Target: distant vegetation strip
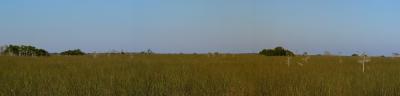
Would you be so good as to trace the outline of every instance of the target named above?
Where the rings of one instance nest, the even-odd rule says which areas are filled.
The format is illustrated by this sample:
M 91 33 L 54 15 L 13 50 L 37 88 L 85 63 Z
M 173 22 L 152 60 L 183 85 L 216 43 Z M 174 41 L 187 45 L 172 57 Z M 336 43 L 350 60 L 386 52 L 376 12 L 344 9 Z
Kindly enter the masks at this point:
M 98 52 L 87 53 L 83 51 L 80 49 L 76 49 L 68 50 L 58 53 L 49 53 L 47 50 L 35 47 L 36 46 L 26 45 L 14 45 L 10 44 L 12 45 L 0 46 L 0 55 L 15 56 L 42 56 L 61 55 L 66 55 L 70 56 L 77 55 L 81 55 L 108 54 L 144 54 L 148 55 L 155 54 L 157 53 L 155 52 L 150 49 L 144 50 L 146 51 L 136 52 L 124 52 L 123 50 L 119 51 L 115 51 L 115 50 L 109 52 L 97 53 Z M 256 53 L 237 53 L 240 54 L 258 54 L 266 56 L 295 56 L 297 55 L 306 56 L 308 55 L 307 51 L 302 54 L 296 54 L 290 50 L 280 46 L 279 46 L 272 49 L 262 49 L 260 52 Z M 325 54 L 317 54 L 317 56 L 321 56 L 323 55 L 328 56 L 332 56 L 333 55 L 329 52 L 327 51 L 323 53 Z M 350 56 L 359 56 L 366 55 L 366 53 L 355 53 Z M 212 54 L 214 55 L 219 54 L 223 54 L 224 53 L 214 52 L 210 52 L 205 54 Z M 400 56 L 400 54 L 398 53 L 393 53 L 393 56 L 397 56 L 396 57 Z M 184 54 L 182 53 L 174 53 L 177 54 Z M 192 53 L 195 54 L 200 54 L 198 53 Z

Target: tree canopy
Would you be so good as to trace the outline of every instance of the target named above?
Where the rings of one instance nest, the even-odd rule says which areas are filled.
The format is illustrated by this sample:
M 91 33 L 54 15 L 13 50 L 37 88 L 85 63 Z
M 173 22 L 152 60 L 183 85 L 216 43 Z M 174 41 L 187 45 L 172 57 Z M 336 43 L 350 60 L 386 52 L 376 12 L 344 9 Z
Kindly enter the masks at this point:
M 47 51 L 43 49 L 39 49 L 33 46 L 27 45 L 9 45 L 4 47 L 3 47 L 1 51 L 3 52 L 0 52 L 6 55 L 17 56 L 48 56 L 50 55 Z
M 59 53 L 62 55 L 83 55 L 87 54 L 85 53 L 79 49 L 75 49 L 73 50 L 69 50 Z
M 295 54 L 289 50 L 286 49 L 282 47 L 279 46 L 273 49 L 263 49 L 263 50 L 259 52 L 259 54 L 267 56 L 294 56 Z

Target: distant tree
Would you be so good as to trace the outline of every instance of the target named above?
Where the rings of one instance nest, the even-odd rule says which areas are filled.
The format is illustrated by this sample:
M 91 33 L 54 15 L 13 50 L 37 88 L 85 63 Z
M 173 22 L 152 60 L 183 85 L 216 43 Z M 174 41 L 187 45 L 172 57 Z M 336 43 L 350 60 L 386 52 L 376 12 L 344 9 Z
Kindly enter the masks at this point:
M 215 52 L 212 54 L 216 55 L 220 55 L 220 53 L 219 52 Z
M 145 51 L 140 52 L 140 54 L 147 54 L 145 55 L 156 54 L 150 49 L 148 49 Z
M 263 50 L 259 52 L 259 54 L 269 56 L 274 56 L 275 54 L 275 53 L 274 49 L 263 49 Z
M 154 54 L 154 52 L 150 49 L 149 49 L 145 52 L 148 54 Z
M 304 52 L 303 55 L 304 56 L 308 56 L 308 52 Z
M 49 56 L 50 55 L 46 50 L 42 49 L 38 49 L 35 55 L 38 56 Z
M 120 54 L 125 54 L 124 50 L 121 50 Z
M 359 56 L 359 55 L 355 53 L 350 56 Z
M 259 52 L 259 54 L 267 56 L 294 56 L 294 53 L 292 51 L 285 49 L 282 47 L 279 46 L 273 49 L 263 49 L 263 50 Z
M 62 55 L 83 55 L 87 54 L 85 53 L 79 49 L 75 49 L 73 50 L 69 50 L 59 53 Z
M 4 48 L 2 52 L 3 53 L 7 55 L 14 56 L 49 56 L 49 54 L 46 50 L 42 49 L 39 49 L 33 46 L 25 45 L 9 45 L 5 47 L 2 48 Z
M 5 54 L 6 52 L 6 54 L 11 56 L 18 55 L 20 53 L 19 50 L 20 49 L 19 46 L 13 45 L 8 45 L 4 51 Z

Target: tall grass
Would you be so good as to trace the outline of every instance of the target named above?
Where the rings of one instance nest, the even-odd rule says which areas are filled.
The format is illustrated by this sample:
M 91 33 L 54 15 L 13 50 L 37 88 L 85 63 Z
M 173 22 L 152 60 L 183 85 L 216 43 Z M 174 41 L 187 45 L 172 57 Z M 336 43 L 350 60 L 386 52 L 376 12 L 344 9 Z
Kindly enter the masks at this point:
M 312 57 L 305 63 L 301 66 L 294 63 L 296 62 L 302 62 L 304 57 L 293 57 L 290 62 L 294 62 L 288 68 L 287 63 L 287 57 L 268 57 L 256 55 L 217 55 L 213 56 L 201 55 L 136 55 L 132 56 L 124 55 L 120 55 L 104 56 L 100 55 L 95 58 L 91 56 L 63 56 L 41 57 L 0 57 L 0 96 L 19 96 L 23 95 L 34 96 L 64 96 L 62 95 L 84 96 L 93 95 L 97 96 L 124 95 L 132 95 L 141 96 L 145 95 L 156 96 L 162 95 L 183 96 L 193 95 L 198 96 L 223 95 L 232 96 L 255 95 L 278 96 L 360 96 L 400 95 L 400 59 L 394 58 L 373 58 L 372 62 L 367 63 L 363 74 L 362 69 L 362 65 L 357 62 L 358 57 L 341 57 L 342 63 L 338 62 L 339 57 Z

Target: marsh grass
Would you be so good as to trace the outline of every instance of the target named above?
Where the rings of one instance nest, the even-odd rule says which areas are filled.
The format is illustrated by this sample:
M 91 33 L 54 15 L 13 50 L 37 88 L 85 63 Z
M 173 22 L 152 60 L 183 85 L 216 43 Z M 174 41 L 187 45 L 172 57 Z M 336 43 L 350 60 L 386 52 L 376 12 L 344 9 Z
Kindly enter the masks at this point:
M 357 62 L 358 57 L 341 57 L 327 56 L 313 57 L 302 66 L 295 64 L 287 67 L 287 57 L 270 57 L 255 55 L 239 55 L 225 56 L 217 55 L 210 57 L 207 55 L 137 55 L 133 56 L 125 55 L 115 55 L 109 56 L 103 55 L 99 55 L 95 58 L 88 56 L 62 56 L 40 57 L 8 57 L 4 56 L 0 57 L 0 95 L 3 96 L 61 96 L 65 95 L 80 96 L 86 96 L 90 95 L 101 96 L 119 95 L 154 96 L 164 95 L 181 96 L 219 96 L 223 95 L 228 96 L 258 95 L 275 96 L 369 96 L 400 95 L 400 59 L 374 57 L 372 61 L 366 64 L 366 69 L 364 73 L 362 71 L 362 65 Z M 293 57 L 290 62 L 302 62 L 304 57 Z M 338 63 L 338 58 L 342 59 L 344 63 Z

